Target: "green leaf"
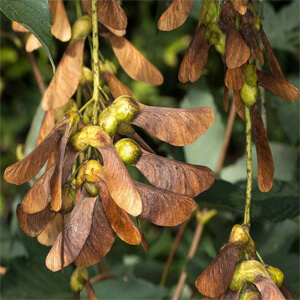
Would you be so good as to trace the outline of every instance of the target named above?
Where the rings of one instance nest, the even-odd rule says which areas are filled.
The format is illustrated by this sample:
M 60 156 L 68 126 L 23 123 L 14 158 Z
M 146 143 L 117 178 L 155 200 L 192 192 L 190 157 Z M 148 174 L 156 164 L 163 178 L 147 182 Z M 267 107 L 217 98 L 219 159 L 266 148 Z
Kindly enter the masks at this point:
M 185 97 L 181 104 L 181 108 L 207 107 L 211 108 L 215 114 L 215 119 L 211 127 L 207 131 L 204 135 L 200 136 L 193 144 L 185 146 L 184 149 L 185 156 L 188 163 L 200 165 L 204 165 L 214 170 L 216 168 L 218 161 L 220 155 L 225 128 L 220 114 L 214 102 L 213 97 L 209 91 L 204 89 L 191 89 Z
M 278 181 L 280 180 L 275 180 L 272 189 L 267 193 L 261 193 L 257 185 L 254 185 L 252 194 L 251 213 L 251 218 L 256 219 L 264 218 L 274 222 L 278 222 L 290 218 L 296 217 L 299 213 L 299 188 L 297 183 Z M 203 202 L 209 204 L 214 207 L 218 207 L 237 212 L 242 215 L 244 210 L 245 198 L 246 191 L 245 184 L 235 185 L 222 180 L 216 180 L 211 188 L 200 195 L 196 198 L 197 202 Z
M 152 283 L 142 279 L 133 278 L 124 276 L 122 279 L 116 279 L 101 281 L 93 284 L 93 287 L 96 293 L 98 299 L 160 299 L 164 297 L 168 296 L 169 291 L 167 288 L 158 286 Z M 85 291 L 82 294 L 82 299 L 87 299 Z
M 7 0 L 0 0 L 0 9 L 8 18 L 21 24 L 34 34 L 40 42 L 46 51 L 52 65 L 53 73 L 55 73 L 55 67 L 52 55 L 53 48 L 51 31 L 50 27 L 53 23 L 52 17 L 50 12 L 48 0 Z

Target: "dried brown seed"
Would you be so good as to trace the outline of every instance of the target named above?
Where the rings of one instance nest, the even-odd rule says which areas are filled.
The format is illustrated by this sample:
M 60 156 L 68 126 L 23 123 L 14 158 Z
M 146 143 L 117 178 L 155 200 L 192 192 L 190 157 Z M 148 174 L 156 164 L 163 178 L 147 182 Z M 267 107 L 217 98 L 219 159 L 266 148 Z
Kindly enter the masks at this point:
M 225 82 L 226 86 L 231 90 L 240 90 L 245 82 L 245 75 L 242 67 L 238 67 L 240 68 L 232 69 L 227 69 L 226 73 Z
M 272 154 L 269 146 L 267 134 L 262 120 L 256 103 L 251 110 L 251 119 L 255 142 L 257 154 L 258 167 L 257 174 L 259 187 L 262 192 L 268 192 L 271 188 L 273 184 L 274 172 L 274 164 Z
M 209 188 L 214 183 L 214 174 L 209 168 L 202 166 L 198 166 L 180 162 L 159 156 L 148 152 L 142 149 L 142 155 L 138 162 L 135 165 L 149 181 L 150 183 L 159 188 L 171 191 L 175 193 L 186 195 L 194 197 Z
M 36 145 L 37 147 L 41 142 L 51 131 L 54 128 L 55 124 L 55 110 L 50 110 L 46 112 L 45 113 L 42 123 L 37 140 Z
M 255 34 L 252 34 L 252 44 L 256 59 L 257 59 L 258 63 L 262 66 L 264 65 L 264 57 L 261 49 L 259 43 Z
M 131 78 L 153 85 L 161 85 L 163 82 L 163 77 L 159 70 L 144 57 L 128 40 L 123 37 L 116 36 L 112 34 L 108 34 L 108 38 L 112 46 L 113 50 L 121 65 L 124 70 Z
M 243 15 L 245 14 L 247 10 L 247 6 L 248 0 L 231 0 L 231 2 L 235 9 L 239 14 Z
M 81 39 L 68 46 L 57 68 L 56 75 L 52 79 L 50 84 L 44 96 L 42 101 L 42 105 L 43 109 L 47 111 L 55 109 L 60 107 L 67 103 L 77 89 L 79 82 L 79 77 L 83 59 L 84 39 Z
M 27 52 L 31 52 L 41 47 L 42 47 L 42 45 L 39 41 L 34 35 L 34 34 L 31 33 L 27 40 L 25 48 Z
M 278 288 L 271 278 L 265 277 L 259 277 L 254 283 L 257 288 L 259 291 L 262 297 L 262 299 L 277 300 L 285 300 L 285 297 L 283 296 Z
M 229 100 L 229 90 L 226 85 L 224 85 L 224 89 L 223 102 L 225 112 L 229 111 L 228 110 Z
M 195 284 L 200 293 L 211 298 L 217 297 L 224 293 L 227 289 L 232 279 L 237 259 L 240 253 L 241 249 L 241 245 L 238 243 L 234 243 L 232 244 L 228 243 L 220 251 L 216 257 L 211 263 L 202 273 L 197 279 Z
M 161 140 L 176 146 L 184 146 L 193 143 L 200 135 L 204 134 L 211 125 L 214 119 L 214 112 L 209 108 L 203 107 L 188 109 L 178 109 L 162 107 L 157 107 L 143 106 L 131 123 L 146 130 Z
M 246 121 L 245 114 L 245 105 L 241 98 L 241 95 L 239 90 L 234 90 L 233 93 L 233 102 L 235 109 L 242 120 Z
M 29 30 L 27 28 L 20 24 L 14 21 L 12 23 L 12 29 L 17 32 L 28 32 Z
M 118 78 L 114 75 L 108 72 L 107 71 L 104 75 L 105 80 L 109 87 L 111 93 L 114 98 L 117 98 L 121 96 L 126 95 L 132 96 L 132 92 L 131 91 L 128 87 L 118 80 Z
M 186 20 L 191 10 L 193 4 L 193 0 L 173 0 L 173 1 L 167 9 L 161 16 L 158 21 L 158 26 L 159 30 L 166 31 L 170 31 L 175 29 L 181 26 Z
M 141 197 L 143 204 L 143 210 L 141 216 L 142 217 L 150 222 L 159 226 L 176 226 L 182 223 L 189 218 L 194 210 L 195 206 L 195 201 L 190 197 L 185 195 L 179 194 L 174 193 L 166 190 L 147 185 L 137 182 L 135 184 Z

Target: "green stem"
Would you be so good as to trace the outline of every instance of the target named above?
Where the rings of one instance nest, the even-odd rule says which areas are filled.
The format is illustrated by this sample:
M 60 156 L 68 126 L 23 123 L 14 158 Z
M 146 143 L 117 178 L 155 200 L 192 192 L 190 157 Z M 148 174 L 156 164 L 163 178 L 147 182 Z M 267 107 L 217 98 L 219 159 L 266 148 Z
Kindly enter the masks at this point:
M 98 29 L 97 10 L 97 6 L 98 0 L 92 0 L 92 49 L 93 71 L 93 81 L 94 85 L 93 86 L 93 94 L 92 98 L 94 99 L 93 116 L 92 120 L 95 125 L 97 121 L 97 114 L 98 110 L 97 108 L 99 96 L 99 91 L 98 86 L 100 86 L 99 65 L 99 58 L 98 54 L 99 46 Z
M 80 18 L 82 15 L 81 1 L 80 0 L 76 0 L 75 2 L 76 12 L 77 18 Z
M 251 129 L 251 121 L 250 108 L 246 106 L 245 107 L 246 127 L 246 146 L 247 164 L 246 162 L 247 170 L 247 182 L 246 197 L 246 201 L 244 215 L 244 224 L 250 226 L 250 206 L 251 202 L 252 186 L 253 168 L 252 170 L 252 150 Z
M 80 108 L 78 112 L 80 113 L 84 111 L 83 110 L 93 102 L 94 102 L 94 98 L 91 99 L 87 102 Z
M 80 108 L 82 103 L 82 89 L 80 85 L 77 90 L 76 97 L 76 103 L 78 108 Z

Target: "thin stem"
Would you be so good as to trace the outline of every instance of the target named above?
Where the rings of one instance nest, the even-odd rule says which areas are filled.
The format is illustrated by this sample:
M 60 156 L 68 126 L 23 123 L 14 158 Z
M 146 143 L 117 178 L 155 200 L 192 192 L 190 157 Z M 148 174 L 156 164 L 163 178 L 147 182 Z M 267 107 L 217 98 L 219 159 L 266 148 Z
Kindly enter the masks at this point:
M 220 174 L 221 171 L 223 166 L 227 151 L 231 135 L 234 123 L 234 122 L 236 115 L 236 111 L 233 102 L 232 103 L 228 120 L 225 133 L 224 135 L 222 149 L 221 148 L 221 153 L 216 169 L 216 173 L 219 174 Z
M 32 70 L 37 84 L 40 92 L 42 96 L 45 93 L 46 89 L 45 83 L 44 82 L 40 71 L 38 65 L 36 61 L 33 53 L 32 52 L 28 52 L 27 54 Z
M 82 15 L 81 1 L 79 0 L 75 0 L 75 5 L 77 18 L 80 18 Z
M 256 254 L 260 261 L 263 265 L 264 267 L 265 265 L 265 264 L 263 260 L 257 251 L 256 250 Z
M 194 235 L 191 247 L 190 248 L 186 261 L 188 261 L 193 258 L 196 252 L 198 245 L 200 241 L 203 230 L 204 225 L 201 219 L 198 222 Z M 187 278 L 187 273 L 184 267 L 180 276 L 175 292 L 173 296 L 172 300 L 176 300 L 180 299 L 181 294 L 185 283 Z M 203 212 L 203 216 L 204 216 L 206 212 Z
M 79 86 L 76 93 L 76 103 L 78 108 L 81 107 L 82 101 L 82 90 L 81 86 Z
M 247 164 L 246 162 L 247 170 L 247 182 L 246 197 L 246 201 L 244 215 L 244 224 L 248 226 L 250 226 L 250 206 L 251 202 L 252 186 L 252 179 L 253 175 L 252 164 L 252 149 L 251 128 L 251 121 L 250 108 L 246 106 L 245 107 L 246 127 L 246 148 Z
M 162 286 L 164 286 L 167 278 L 170 267 L 175 255 L 177 249 L 179 245 L 184 232 L 188 223 L 189 223 L 190 219 L 189 219 L 182 224 L 181 224 L 180 228 L 177 234 L 170 253 L 167 260 L 161 279 L 160 284 Z
M 93 102 L 94 102 L 94 98 L 93 98 L 88 101 L 82 106 L 78 112 L 80 113 L 88 106 Z
M 99 58 L 98 54 L 99 46 L 98 29 L 97 10 L 97 6 L 98 0 L 92 0 L 92 49 L 93 71 L 93 84 L 94 82 L 93 89 L 93 95 L 94 103 L 93 112 L 93 116 L 92 120 L 95 125 L 97 121 L 97 114 L 98 110 L 97 108 L 99 96 L 99 91 L 98 86 L 100 86 L 99 65 Z

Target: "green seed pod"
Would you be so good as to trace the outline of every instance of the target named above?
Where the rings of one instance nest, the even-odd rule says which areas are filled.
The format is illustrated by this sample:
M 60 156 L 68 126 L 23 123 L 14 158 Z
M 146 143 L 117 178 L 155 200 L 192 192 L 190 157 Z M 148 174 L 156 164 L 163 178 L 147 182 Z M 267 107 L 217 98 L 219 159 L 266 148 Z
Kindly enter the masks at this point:
M 134 133 L 135 132 L 133 128 L 130 124 L 123 123 L 119 123 L 117 128 L 117 132 L 122 135 L 130 135 Z
M 280 288 L 282 285 L 284 280 L 284 276 L 283 272 L 279 269 L 271 266 L 267 266 L 266 269 L 268 273 L 276 285 Z
M 112 138 L 117 130 L 118 122 L 115 115 L 116 115 L 115 111 L 109 108 L 105 108 L 101 113 L 98 119 L 98 123 Z
M 141 155 L 141 151 L 137 143 L 131 139 L 127 138 L 119 140 L 115 145 L 115 148 L 117 151 L 123 162 L 128 165 L 131 165 L 137 162 Z
M 252 13 L 253 13 L 254 17 L 252 24 L 257 30 L 258 31 L 260 30 L 261 26 L 261 21 L 259 16 L 256 12 L 256 11 L 253 6 L 252 4 L 248 3 L 247 8 L 248 6 L 249 11 L 250 9 Z
M 93 75 L 92 70 L 91 70 L 88 68 L 84 66 L 81 69 L 81 71 L 79 77 L 79 84 L 82 86 L 86 84 L 84 83 L 90 83 L 90 85 L 93 81 Z
M 105 68 L 106 71 L 112 74 L 116 74 L 117 70 L 116 66 L 110 61 L 109 60 L 105 60 L 104 64 Z
M 257 86 L 257 75 L 256 70 L 257 70 L 255 66 L 251 64 L 248 64 L 245 71 L 245 80 L 248 85 L 255 87 Z
M 198 25 L 205 24 L 203 25 L 207 25 L 214 22 L 217 22 L 218 18 L 218 12 L 216 2 L 213 0 L 204 0 L 201 9 L 200 16 Z
M 239 296 L 239 300 L 250 300 L 261 299 L 260 293 L 251 291 L 250 290 L 246 290 L 248 291 L 241 292 Z
M 76 187 L 77 189 L 81 187 L 85 180 L 84 177 L 84 173 L 85 165 L 82 165 L 79 170 L 76 177 Z
M 99 195 L 99 191 L 97 187 L 96 187 L 94 183 L 86 182 L 85 181 L 84 185 L 86 189 L 91 196 L 95 197 Z
M 55 114 L 55 122 L 57 122 L 66 112 L 70 110 L 75 111 L 79 110 L 78 109 L 76 102 L 72 99 L 70 99 L 66 104 L 59 108 L 57 110 Z
M 213 23 L 209 24 L 205 32 L 205 34 L 204 39 L 210 42 L 210 44 L 214 45 L 216 50 L 220 53 L 220 54 L 225 55 L 225 54 L 226 34 L 223 33 L 217 23 Z
M 89 277 L 87 269 L 84 267 L 79 267 L 75 269 L 75 270 L 72 274 L 70 280 L 70 287 L 73 292 L 77 293 L 83 290 L 86 281 L 88 281 Z
M 105 144 L 109 144 L 111 143 L 111 139 L 109 135 L 104 131 L 104 129 L 98 126 L 89 125 L 82 128 L 75 134 L 71 137 L 71 142 L 73 146 L 78 152 L 82 152 L 83 151 L 89 146 L 96 148 L 104 146 Z
M 104 172 L 103 173 L 103 168 L 99 162 L 95 160 L 89 160 L 85 165 L 84 174 L 85 180 L 88 182 L 92 183 L 100 179 L 103 181 L 105 181 Z
M 250 108 L 256 103 L 258 95 L 258 91 L 257 86 L 251 86 L 249 85 L 245 82 L 240 92 L 242 100 L 246 106 L 250 107 Z
M 231 243 L 235 243 L 239 242 L 243 244 L 245 248 L 248 245 L 249 241 L 249 237 L 248 230 L 243 227 L 242 225 L 236 224 L 232 229 L 231 234 L 230 232 L 229 242 Z
M 84 15 L 75 21 L 72 28 L 72 38 L 71 42 L 73 42 L 77 40 L 85 38 L 91 33 L 92 29 L 92 21 L 90 16 L 86 15 Z
M 80 116 L 78 112 L 77 111 L 69 110 L 63 115 L 67 117 L 66 118 L 63 122 L 68 122 L 70 125 L 69 130 L 70 131 L 66 132 L 67 137 L 68 137 L 76 132 L 78 127 L 78 124 L 80 120 Z M 61 119 L 61 118 L 57 121 L 59 122 Z
M 115 100 L 111 106 L 111 109 L 115 111 L 116 118 L 118 122 L 130 123 L 133 119 L 140 109 L 139 104 L 133 97 L 127 96 L 120 96 Z
M 236 265 L 233 277 L 231 282 L 229 288 L 232 291 L 240 291 L 240 290 L 245 282 L 255 283 L 256 279 L 259 277 L 270 277 L 267 272 L 263 265 L 259 262 L 255 260 L 247 260 L 247 261 L 240 262 L 242 263 Z
M 60 211 L 62 214 L 66 214 L 70 212 L 71 212 L 74 207 L 75 203 L 74 204 L 75 200 L 76 190 L 72 188 L 69 186 L 64 186 L 62 189 L 62 206 Z

